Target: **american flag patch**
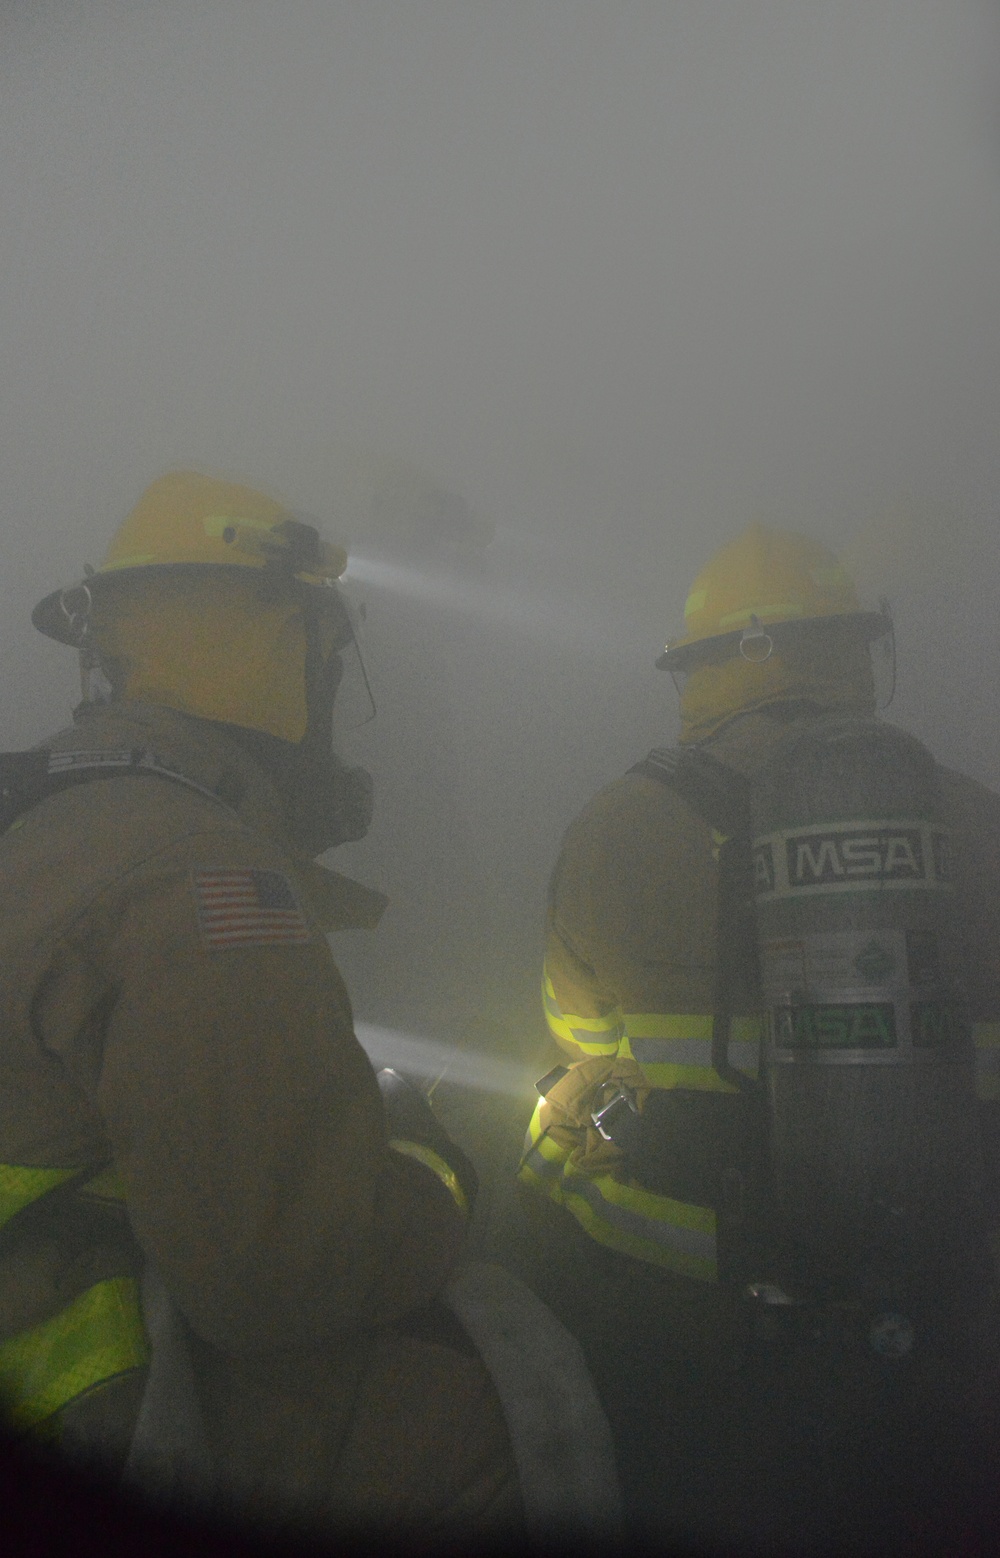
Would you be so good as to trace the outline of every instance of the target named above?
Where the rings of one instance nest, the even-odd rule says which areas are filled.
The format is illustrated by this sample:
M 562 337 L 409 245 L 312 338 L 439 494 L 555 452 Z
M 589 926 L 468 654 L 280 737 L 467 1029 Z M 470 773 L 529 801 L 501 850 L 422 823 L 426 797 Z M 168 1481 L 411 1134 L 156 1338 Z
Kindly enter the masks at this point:
M 248 869 L 242 870 L 194 871 L 193 876 L 200 933 L 208 948 L 306 943 L 312 940 L 312 933 L 303 915 L 290 882 L 284 874 L 276 871 Z

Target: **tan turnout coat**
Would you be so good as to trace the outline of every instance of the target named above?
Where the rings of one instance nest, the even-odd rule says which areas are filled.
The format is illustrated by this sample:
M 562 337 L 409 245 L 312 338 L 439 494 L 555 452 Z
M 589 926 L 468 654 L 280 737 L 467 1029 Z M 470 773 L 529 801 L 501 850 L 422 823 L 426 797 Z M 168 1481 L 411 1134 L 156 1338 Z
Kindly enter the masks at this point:
M 378 921 L 381 897 L 292 854 L 271 783 L 243 750 L 214 727 L 161 708 L 127 705 L 87 711 L 48 745 L 57 752 L 144 749 L 213 795 L 164 777 L 104 776 L 50 796 L 21 818 L 0 842 L 0 1163 L 81 1168 L 110 1160 L 124 1180 L 128 1217 L 141 1258 L 150 1256 L 193 1334 L 201 1395 L 216 1459 L 254 1507 L 275 1518 L 289 1512 L 337 1524 L 448 1530 L 482 1514 L 510 1484 L 512 1466 L 496 1399 L 477 1359 L 397 1333 L 393 1323 L 440 1292 L 463 1238 L 461 1217 L 442 1183 L 422 1165 L 390 1150 L 374 1071 L 353 1032 L 351 1006 L 323 932 Z M 40 1240 L 0 1266 L 0 1327 L 6 1336 L 51 1314 L 94 1281 L 135 1268 L 129 1243 L 113 1240 L 70 1251 Z M 250 918 L 249 940 L 227 940 L 226 925 L 212 920 L 212 880 L 236 871 L 285 888 L 293 904 L 276 936 L 268 916 Z M 134 1421 L 135 1391 L 110 1389 L 99 1406 L 123 1443 Z

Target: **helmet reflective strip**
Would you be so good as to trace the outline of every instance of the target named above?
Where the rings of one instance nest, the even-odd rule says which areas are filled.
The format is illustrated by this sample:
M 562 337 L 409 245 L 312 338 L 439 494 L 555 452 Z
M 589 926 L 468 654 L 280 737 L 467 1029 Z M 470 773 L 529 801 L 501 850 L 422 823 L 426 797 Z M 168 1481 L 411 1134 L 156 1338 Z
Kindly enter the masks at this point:
M 771 619 L 780 621 L 792 617 L 804 615 L 804 607 L 799 603 L 781 603 L 783 604 L 760 605 L 742 608 L 738 611 L 720 617 L 718 623 L 719 629 L 734 628 L 743 625 L 749 625 L 754 616 L 762 622 Z
M 276 522 L 274 518 L 264 519 L 230 515 L 210 515 L 204 517 L 202 522 L 205 533 L 210 538 L 219 539 L 227 528 L 236 529 L 240 527 L 260 532 L 268 532 L 272 530 Z
M 104 573 L 119 569 L 143 566 L 156 563 L 157 559 L 155 554 L 148 553 L 144 554 L 133 554 L 102 563 L 99 572 Z

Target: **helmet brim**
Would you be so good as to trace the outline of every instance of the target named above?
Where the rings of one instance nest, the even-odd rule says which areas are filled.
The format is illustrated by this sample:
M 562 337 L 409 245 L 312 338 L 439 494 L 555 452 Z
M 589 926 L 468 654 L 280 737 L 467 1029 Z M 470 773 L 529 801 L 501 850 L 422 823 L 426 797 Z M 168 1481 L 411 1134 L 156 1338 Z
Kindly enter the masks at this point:
M 786 619 L 773 623 L 761 622 L 760 631 L 773 639 L 777 646 L 802 631 L 824 625 L 848 627 L 864 642 L 870 644 L 892 631 L 892 620 L 888 611 L 878 610 Z M 724 634 L 669 642 L 655 663 L 657 668 L 673 671 L 688 671 L 705 661 L 728 658 L 738 653 L 740 644 L 748 629 L 748 625 Z
M 149 564 L 125 570 L 95 571 L 73 585 L 50 592 L 32 610 L 31 619 L 33 626 L 46 636 L 73 648 L 81 648 L 82 636 L 81 619 L 85 623 L 90 601 L 85 599 L 125 585 L 139 575 L 204 575 L 207 571 L 219 574 L 238 572 L 242 578 L 263 576 L 264 568 L 248 570 L 243 564 L 237 568 L 223 563 L 172 563 L 168 564 Z M 296 583 L 306 588 L 320 600 L 328 603 L 337 615 L 343 618 L 344 627 L 335 647 L 342 648 L 352 641 L 354 633 L 347 604 L 332 579 L 298 574 L 289 577 Z M 75 613 L 71 604 L 74 596 L 79 597 L 83 610 Z

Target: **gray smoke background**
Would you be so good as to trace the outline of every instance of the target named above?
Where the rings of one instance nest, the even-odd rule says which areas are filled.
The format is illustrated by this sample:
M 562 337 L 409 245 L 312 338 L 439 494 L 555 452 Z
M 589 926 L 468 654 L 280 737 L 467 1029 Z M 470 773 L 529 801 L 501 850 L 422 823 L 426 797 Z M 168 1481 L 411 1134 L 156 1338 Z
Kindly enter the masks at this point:
M 819 536 L 853 563 L 866 600 L 886 591 L 895 606 L 900 672 L 893 715 L 951 764 L 1000 785 L 998 576 L 1000 485 L 1000 16 L 983 0 L 331 0 L 4 0 L 0 12 L 0 306 L 5 746 L 27 746 L 64 723 L 77 694 L 72 657 L 30 628 L 33 602 L 94 562 L 145 485 L 168 468 L 194 466 L 269 488 L 352 545 L 351 591 L 366 604 L 365 649 L 379 716 L 343 744 L 377 773 L 379 804 L 372 835 L 331 861 L 393 897 L 380 932 L 339 936 L 335 948 L 362 1020 L 513 1056 L 539 1046 L 536 994 L 545 884 L 564 825 L 597 787 L 675 733 L 675 691 L 652 660 L 680 625 L 687 585 L 711 552 L 757 515 Z

